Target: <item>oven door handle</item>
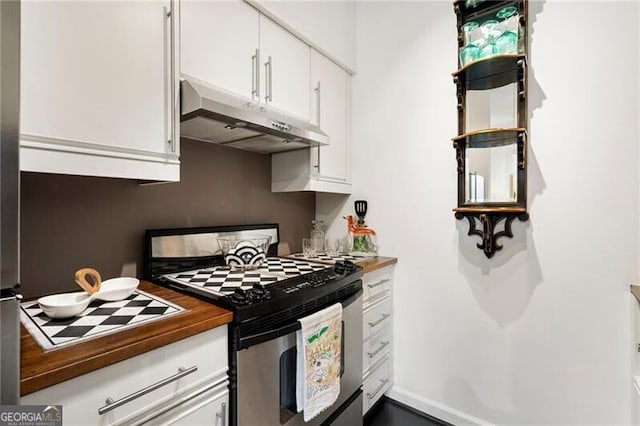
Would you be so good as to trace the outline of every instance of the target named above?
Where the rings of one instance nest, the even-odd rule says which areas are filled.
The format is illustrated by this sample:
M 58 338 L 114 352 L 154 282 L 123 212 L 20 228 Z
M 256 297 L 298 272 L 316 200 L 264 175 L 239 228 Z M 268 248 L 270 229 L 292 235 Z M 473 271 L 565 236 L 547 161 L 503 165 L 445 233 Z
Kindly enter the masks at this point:
M 299 321 L 296 321 L 285 325 L 278 328 L 266 331 L 260 333 L 256 333 L 239 339 L 239 349 L 243 349 L 265 341 L 273 340 L 286 335 L 294 332 L 301 329 L 301 325 Z

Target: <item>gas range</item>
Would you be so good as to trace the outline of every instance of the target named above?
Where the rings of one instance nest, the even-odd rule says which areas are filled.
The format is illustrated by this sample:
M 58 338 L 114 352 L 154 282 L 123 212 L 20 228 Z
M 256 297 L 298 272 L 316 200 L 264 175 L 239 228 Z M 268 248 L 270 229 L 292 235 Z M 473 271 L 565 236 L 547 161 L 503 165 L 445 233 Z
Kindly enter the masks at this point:
M 170 286 L 217 302 L 235 311 L 234 322 L 240 324 L 261 318 L 263 325 L 271 314 L 303 304 L 307 304 L 319 298 L 325 298 L 337 292 L 337 297 L 345 291 L 344 287 L 357 280 L 362 274 L 361 268 L 349 261 L 338 262 L 333 265 L 321 264 L 280 257 L 270 257 L 256 270 L 233 270 L 226 266 L 214 266 L 206 268 L 160 275 L 158 280 Z
M 289 257 L 276 257 L 279 233 L 278 224 L 263 225 L 150 230 L 146 232 L 147 250 L 145 266 L 147 278 L 153 281 L 213 302 L 234 311 L 234 323 L 252 329 L 271 326 L 277 321 L 284 321 L 309 313 L 321 305 L 358 291 L 361 287 L 362 268 L 345 258 L 336 259 L 329 264 Z M 241 236 L 245 238 L 251 235 L 268 235 L 273 238 L 265 260 L 256 270 L 233 270 L 225 265 L 217 238 L 232 236 Z M 245 325 L 252 322 L 251 328 Z
M 285 426 L 319 426 L 335 419 L 360 418 L 362 410 L 362 268 L 347 259 L 332 259 L 332 263 L 317 263 L 305 259 L 277 257 L 277 248 L 279 241 L 278 224 L 265 225 L 149 230 L 146 234 L 145 276 L 150 280 L 223 306 L 233 311 L 234 319 L 228 326 L 229 380 L 229 425 L 234 426 L 253 424 L 279 424 Z M 307 423 L 296 406 L 297 346 L 297 334 L 301 324 L 298 320 L 335 304 L 342 305 L 342 314 L 340 395 L 332 407 Z M 218 242 L 218 238 L 250 239 L 266 234 L 272 238 L 264 261 L 257 269 L 246 271 L 235 271 L 226 266 Z

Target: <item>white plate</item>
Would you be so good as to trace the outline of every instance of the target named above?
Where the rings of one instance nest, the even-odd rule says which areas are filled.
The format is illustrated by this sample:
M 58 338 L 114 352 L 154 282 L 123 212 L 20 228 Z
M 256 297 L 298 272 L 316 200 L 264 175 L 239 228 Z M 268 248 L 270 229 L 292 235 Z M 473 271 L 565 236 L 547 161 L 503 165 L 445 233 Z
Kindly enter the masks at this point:
M 139 280 L 131 277 L 120 277 L 106 280 L 101 283 L 99 291 L 93 294 L 93 298 L 105 301 L 117 301 L 125 299 L 133 293 L 137 288 L 139 284 Z

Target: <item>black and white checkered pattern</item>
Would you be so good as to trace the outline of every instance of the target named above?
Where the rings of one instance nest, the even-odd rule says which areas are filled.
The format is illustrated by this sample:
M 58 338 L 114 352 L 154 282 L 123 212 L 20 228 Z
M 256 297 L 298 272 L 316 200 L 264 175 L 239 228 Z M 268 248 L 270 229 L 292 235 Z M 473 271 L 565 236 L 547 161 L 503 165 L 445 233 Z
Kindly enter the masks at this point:
M 275 257 L 269 257 L 258 269 L 245 271 L 239 270 L 232 270 L 228 267 L 222 266 L 165 275 L 163 277 L 180 284 L 199 288 L 217 295 L 223 295 L 232 294 L 237 287 L 246 290 L 251 289 L 256 282 L 266 286 L 288 278 L 324 269 L 330 266 L 291 259 Z
M 36 301 L 26 302 L 21 305 L 21 321 L 44 350 L 54 349 L 71 344 L 78 343 L 107 334 L 124 330 L 126 328 L 161 319 L 184 311 L 184 308 L 142 291 L 138 290 L 124 300 L 112 302 L 93 300 L 85 311 L 78 316 L 64 319 L 50 319 L 42 310 Z
M 328 268 L 329 266 L 321 264 L 307 262 L 288 258 L 270 257 L 258 268 L 259 271 L 291 277 L 313 272 Z
M 249 289 L 256 283 L 267 285 L 278 281 L 284 279 L 284 277 L 269 275 L 257 270 L 244 271 L 240 270 L 232 270 L 228 267 L 216 267 L 206 269 L 190 271 L 165 275 L 164 277 L 176 282 L 194 287 L 200 287 L 207 291 L 215 293 L 228 294 L 233 293 L 236 288 Z

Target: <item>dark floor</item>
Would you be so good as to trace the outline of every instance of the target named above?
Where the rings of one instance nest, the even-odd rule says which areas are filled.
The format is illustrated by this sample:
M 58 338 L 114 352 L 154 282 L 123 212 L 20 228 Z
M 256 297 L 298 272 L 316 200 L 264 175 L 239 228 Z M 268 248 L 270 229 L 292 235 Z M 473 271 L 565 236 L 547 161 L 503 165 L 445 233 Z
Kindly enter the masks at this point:
M 364 426 L 451 426 L 445 422 L 428 416 L 393 400 L 383 397 L 366 415 L 364 421 Z

